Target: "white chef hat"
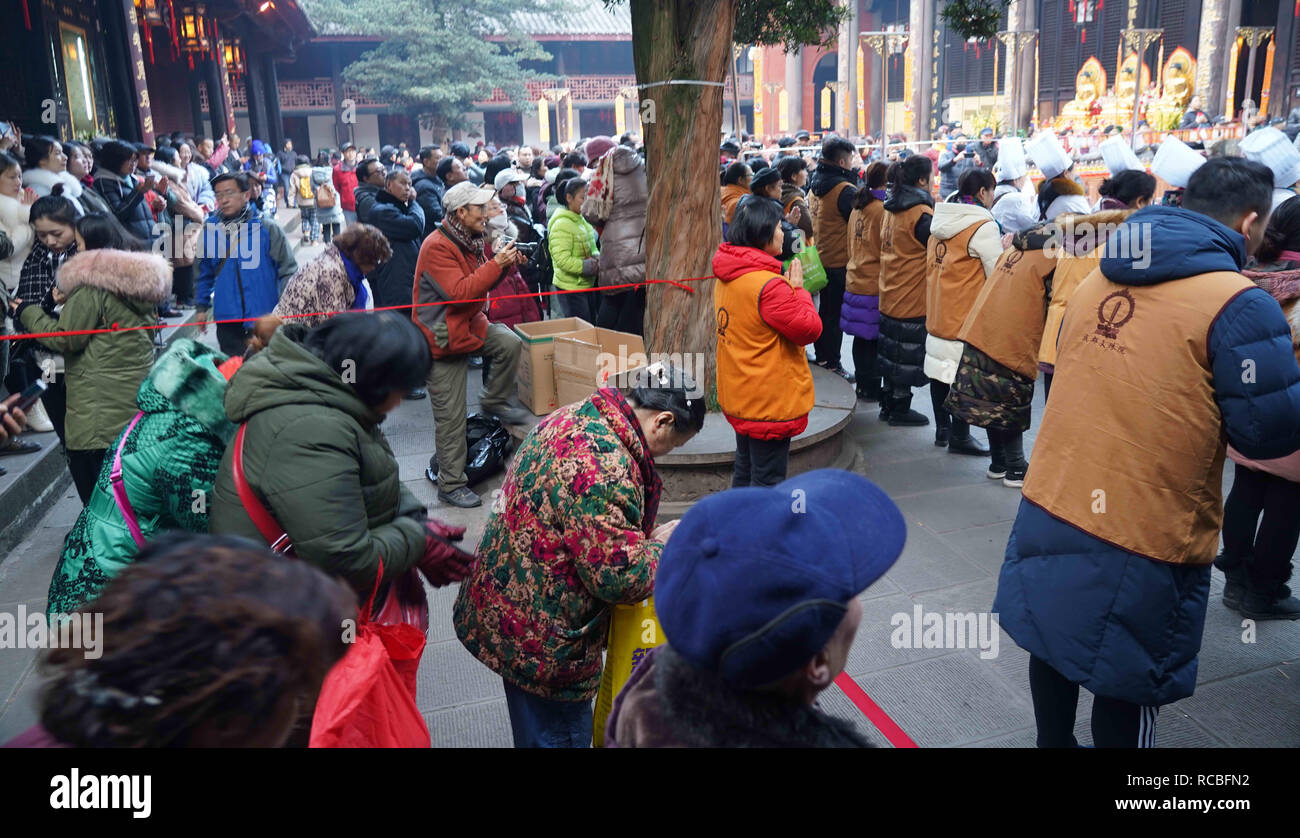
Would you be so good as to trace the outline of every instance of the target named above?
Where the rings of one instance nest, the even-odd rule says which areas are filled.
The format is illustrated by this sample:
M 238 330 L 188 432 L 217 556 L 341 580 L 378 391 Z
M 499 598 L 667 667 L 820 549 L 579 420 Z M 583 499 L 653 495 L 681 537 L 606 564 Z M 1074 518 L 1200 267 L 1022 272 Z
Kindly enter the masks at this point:
M 1025 144 L 1025 151 L 1034 162 L 1045 178 L 1050 179 L 1055 178 L 1069 169 L 1074 164 L 1060 144 L 1054 132 L 1045 129 Z
M 1152 163 L 1152 173 L 1176 188 L 1185 188 L 1192 174 L 1205 162 L 1205 158 L 1172 135 L 1168 135 L 1161 141 Z
M 1022 140 L 1015 136 L 1006 136 L 999 140 L 997 161 L 993 168 L 993 173 L 998 182 L 1011 181 L 1018 179 L 1027 173 L 1027 163 Z
M 1280 188 L 1289 188 L 1300 180 L 1300 153 L 1283 132 L 1274 127 L 1266 127 L 1252 132 L 1240 141 L 1239 146 L 1246 158 L 1260 162 L 1271 170 L 1274 176 L 1274 186 Z
M 1099 147 L 1105 164 L 1111 176 L 1118 175 L 1121 171 L 1132 170 L 1145 171 L 1145 168 L 1122 135 L 1117 134 L 1101 143 Z

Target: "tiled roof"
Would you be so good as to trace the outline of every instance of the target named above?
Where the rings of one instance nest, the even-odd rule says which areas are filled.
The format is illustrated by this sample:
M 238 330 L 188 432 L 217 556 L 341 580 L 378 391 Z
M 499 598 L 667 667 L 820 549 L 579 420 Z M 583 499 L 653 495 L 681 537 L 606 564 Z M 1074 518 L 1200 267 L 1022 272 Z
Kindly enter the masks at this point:
M 535 10 L 515 13 L 512 17 L 514 30 L 533 37 L 553 39 L 557 36 L 572 36 L 576 38 L 589 38 L 603 36 L 615 38 L 630 38 L 631 30 L 630 2 L 623 0 L 610 9 L 600 0 L 568 0 L 574 11 L 556 12 Z M 338 38 L 353 34 L 334 24 L 313 19 L 313 23 L 320 35 Z M 309 15 L 312 11 L 310 0 L 302 0 L 303 11 Z M 537 0 L 533 9 L 546 9 L 547 0 Z
M 630 12 L 630 3 L 625 0 L 609 8 L 600 0 L 573 0 L 573 5 L 578 11 L 557 14 L 537 11 L 520 12 L 513 15 L 514 26 L 526 34 L 535 36 L 556 35 L 589 35 L 630 36 L 632 31 Z M 544 1 L 537 4 L 540 8 L 546 5 Z

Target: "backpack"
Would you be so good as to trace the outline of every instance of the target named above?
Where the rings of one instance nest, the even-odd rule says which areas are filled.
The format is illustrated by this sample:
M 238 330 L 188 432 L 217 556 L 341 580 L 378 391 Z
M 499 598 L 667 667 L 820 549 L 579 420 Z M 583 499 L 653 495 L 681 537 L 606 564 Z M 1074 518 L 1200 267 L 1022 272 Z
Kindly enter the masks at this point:
M 314 199 L 313 190 L 312 192 L 310 173 L 306 177 L 300 176 L 298 180 L 298 197 L 303 200 L 310 201 Z
M 316 205 L 318 209 L 330 209 L 335 207 L 336 203 L 336 192 L 330 183 L 324 181 L 317 189 L 315 195 Z
M 542 228 L 542 234 L 536 249 L 525 264 L 521 272 L 526 278 L 531 277 L 536 285 L 533 290 L 544 290 L 552 284 L 553 272 L 552 260 L 549 248 L 549 229 Z M 536 229 L 542 225 L 535 225 Z

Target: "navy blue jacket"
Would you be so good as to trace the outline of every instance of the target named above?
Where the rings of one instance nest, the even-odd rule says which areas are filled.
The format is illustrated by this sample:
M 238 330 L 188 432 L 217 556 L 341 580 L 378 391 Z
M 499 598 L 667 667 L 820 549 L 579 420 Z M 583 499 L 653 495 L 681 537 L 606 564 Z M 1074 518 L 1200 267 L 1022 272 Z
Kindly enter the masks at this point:
M 375 307 L 412 305 L 415 267 L 424 236 L 425 218 L 419 202 L 401 202 L 385 190 L 379 190 L 369 208 L 367 222 L 380 230 L 388 240 L 392 251 L 391 257 L 368 276 L 374 295 Z
M 1054 517 L 1023 499 L 1007 547 L 994 605 L 1001 625 L 1021 647 L 1095 694 L 1149 706 L 1169 703 L 1193 694 L 1209 593 L 1210 565 L 1178 565 L 1151 560 L 1114 546 Z M 1233 298 L 1214 321 L 1207 340 L 1215 394 L 1226 438 L 1249 458 L 1280 457 L 1300 449 L 1300 368 L 1293 353 L 1289 326 L 1277 302 L 1261 288 L 1250 288 Z M 1118 246 L 1100 261 L 1101 272 L 1111 281 L 1132 286 L 1155 285 L 1213 271 L 1239 271 L 1247 259 L 1244 237 L 1206 216 L 1174 207 L 1149 207 L 1130 216 L 1115 235 Z M 1247 360 L 1257 372 L 1253 382 L 1242 380 Z M 1054 468 L 1055 463 L 1031 458 L 1030 468 Z M 1149 255 L 1149 265 L 1141 258 L 1144 247 Z

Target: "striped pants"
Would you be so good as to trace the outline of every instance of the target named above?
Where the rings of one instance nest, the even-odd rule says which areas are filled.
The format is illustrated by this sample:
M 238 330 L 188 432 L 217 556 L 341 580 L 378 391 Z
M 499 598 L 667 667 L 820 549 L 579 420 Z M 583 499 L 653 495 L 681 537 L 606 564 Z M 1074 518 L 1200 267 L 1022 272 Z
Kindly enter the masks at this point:
M 1037 744 L 1039 748 L 1079 747 L 1073 732 L 1076 718 L 1079 685 L 1071 682 L 1043 660 L 1030 656 L 1029 677 L 1037 729 Z M 1103 696 L 1094 696 L 1091 720 L 1091 731 L 1095 748 L 1154 748 L 1154 735 L 1159 707 L 1142 705 Z

